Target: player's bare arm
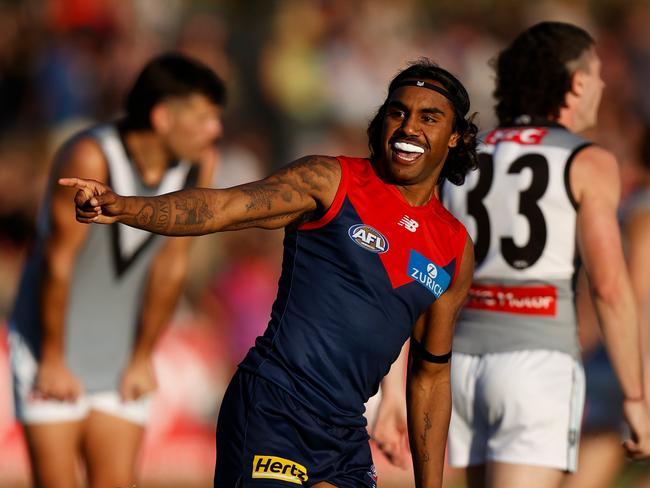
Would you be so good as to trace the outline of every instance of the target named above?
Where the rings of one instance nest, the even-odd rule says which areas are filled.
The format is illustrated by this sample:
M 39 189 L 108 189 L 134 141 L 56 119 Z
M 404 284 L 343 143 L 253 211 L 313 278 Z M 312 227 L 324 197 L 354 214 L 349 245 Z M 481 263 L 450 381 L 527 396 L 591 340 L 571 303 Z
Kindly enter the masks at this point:
M 189 248 L 193 238 L 166 238 L 151 264 L 140 310 L 137 335 L 129 361 L 122 374 L 120 385 L 120 392 L 123 400 L 134 400 L 154 390 L 157 386 L 152 360 L 152 355 L 156 344 L 169 322 L 181 293 L 187 273 Z M 202 187 L 210 187 L 218 156 L 215 148 L 211 147 L 206 150 L 198 163 L 199 172 L 197 184 Z
M 618 171 L 615 158 L 603 148 L 591 147 L 580 152 L 572 165 L 570 174 L 572 189 L 579 206 L 577 220 L 578 245 L 586 270 L 607 346 L 611 351 L 613 364 L 621 382 L 623 391 L 627 398 L 639 398 L 643 396 L 641 380 L 640 355 L 638 355 L 638 329 L 633 297 L 626 269 L 616 215 L 620 195 Z
M 441 487 L 446 442 L 451 410 L 450 361 L 435 363 L 424 359 L 414 348 L 412 343 L 407 380 L 407 399 L 409 438 L 417 487 Z M 461 267 L 457 279 L 450 289 L 434 302 L 428 311 L 419 319 L 414 328 L 413 337 L 427 353 L 436 356 L 444 356 L 451 351 L 454 325 L 457 315 L 465 300 L 471 283 L 474 266 L 473 245 L 469 236 L 466 241 Z
M 650 267 L 650 212 L 641 210 L 633 213 L 626 223 L 624 230 L 627 249 L 626 254 L 631 283 L 637 306 L 637 313 L 640 322 L 641 344 L 645 346 L 646 350 L 642 352 L 642 359 L 644 367 L 645 392 L 650 391 L 650 351 L 648 351 L 648 336 L 650 332 L 650 309 L 649 305 L 650 289 L 650 275 L 647 271 Z
M 61 179 L 60 184 L 78 188 L 75 200 L 78 221 L 85 223 L 106 223 L 121 222 L 127 225 L 163 235 L 200 235 L 220 231 L 257 227 L 269 229 L 281 228 L 290 224 L 309 220 L 323 213 L 332 203 L 341 178 L 340 164 L 336 158 L 321 156 L 307 156 L 296 161 L 274 174 L 260 181 L 222 190 L 198 188 L 185 190 L 155 197 L 123 197 L 112 192 L 107 186 L 91 181 L 74 178 Z
M 650 419 L 643 384 L 641 353 L 641 336 L 634 298 L 624 259 L 616 215 L 620 193 L 619 175 L 616 160 L 608 151 L 597 147 L 590 147 L 580 152 L 573 163 L 570 174 L 571 186 L 579 206 L 577 220 L 578 245 L 589 279 L 593 300 L 603 334 L 604 341 L 614 369 L 620 382 L 624 397 L 624 411 L 633 433 L 633 440 L 626 441 L 626 448 L 632 457 L 640 458 L 650 456 Z
M 81 392 L 81 385 L 68 369 L 64 359 L 64 324 L 66 307 L 75 259 L 78 252 L 85 241 L 88 229 L 76 222 L 70 212 L 69 203 L 74 193 L 69 189 L 54 184 L 52 191 L 50 214 L 51 233 L 45 243 L 45 268 L 41 296 L 41 319 L 43 330 L 41 346 L 41 356 L 36 382 L 36 388 L 43 397 L 64 400 L 73 400 Z M 58 177 L 76 175 L 101 181 L 105 180 L 107 174 L 106 163 L 100 149 L 93 140 L 82 138 L 73 141 L 61 150 L 55 161 L 56 173 Z
M 404 469 L 408 467 L 410 456 L 408 445 L 408 440 L 405 391 L 405 381 L 408 358 L 408 340 L 402 348 L 399 357 L 394 361 L 388 374 L 381 381 L 381 399 L 371 432 L 373 441 L 391 463 Z

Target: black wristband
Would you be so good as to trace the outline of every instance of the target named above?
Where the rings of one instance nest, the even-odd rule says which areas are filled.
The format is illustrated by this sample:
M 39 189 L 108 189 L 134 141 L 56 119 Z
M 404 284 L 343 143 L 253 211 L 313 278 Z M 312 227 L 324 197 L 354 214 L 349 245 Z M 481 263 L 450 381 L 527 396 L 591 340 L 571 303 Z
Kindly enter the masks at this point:
M 449 362 L 452 356 L 452 351 L 450 351 L 446 354 L 442 355 L 436 355 L 432 354 L 425 349 L 423 345 L 412 336 L 411 337 L 411 353 L 415 356 L 422 360 L 433 363 L 438 364 L 444 364 Z

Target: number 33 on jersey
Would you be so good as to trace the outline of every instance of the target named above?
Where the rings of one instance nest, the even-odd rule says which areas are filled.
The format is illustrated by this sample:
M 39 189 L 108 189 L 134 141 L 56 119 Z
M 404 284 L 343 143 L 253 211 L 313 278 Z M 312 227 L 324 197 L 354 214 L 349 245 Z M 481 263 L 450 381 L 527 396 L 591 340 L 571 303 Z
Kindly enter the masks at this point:
M 497 129 L 484 135 L 479 150 L 479 169 L 468 176 L 464 185 L 460 187 L 446 185 L 443 191 L 443 200 L 448 209 L 465 225 L 474 242 L 476 265 L 475 280 L 521 279 L 526 280 L 570 279 L 574 272 L 576 226 L 576 206 L 569 186 L 569 168 L 576 153 L 590 143 L 558 126 L 524 126 Z

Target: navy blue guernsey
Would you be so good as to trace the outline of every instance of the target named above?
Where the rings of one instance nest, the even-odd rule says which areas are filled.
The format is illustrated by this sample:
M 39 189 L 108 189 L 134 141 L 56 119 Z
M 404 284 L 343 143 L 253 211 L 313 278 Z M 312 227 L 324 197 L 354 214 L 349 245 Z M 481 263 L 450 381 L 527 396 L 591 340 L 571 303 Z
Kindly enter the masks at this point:
M 283 265 L 278 293 L 267 329 L 239 366 L 284 389 L 314 414 L 329 424 L 344 426 L 364 426 L 364 403 L 373 395 L 410 334 L 416 319 L 453 283 L 459 269 L 467 235 L 463 226 L 434 198 L 424 206 L 411 207 L 395 186 L 385 184 L 376 175 L 368 159 L 338 157 L 342 170 L 341 182 L 332 206 L 320 220 L 297 227 L 288 227 L 285 232 Z

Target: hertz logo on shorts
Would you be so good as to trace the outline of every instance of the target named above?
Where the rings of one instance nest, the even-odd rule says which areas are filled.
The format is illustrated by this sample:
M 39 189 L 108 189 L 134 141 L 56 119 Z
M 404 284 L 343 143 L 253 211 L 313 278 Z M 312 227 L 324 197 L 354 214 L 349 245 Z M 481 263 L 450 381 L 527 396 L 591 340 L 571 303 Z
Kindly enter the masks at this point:
M 279 479 L 291 483 L 302 485 L 308 480 L 307 469 L 303 466 L 293 461 L 280 457 L 261 455 L 255 455 L 253 462 L 252 478 Z

